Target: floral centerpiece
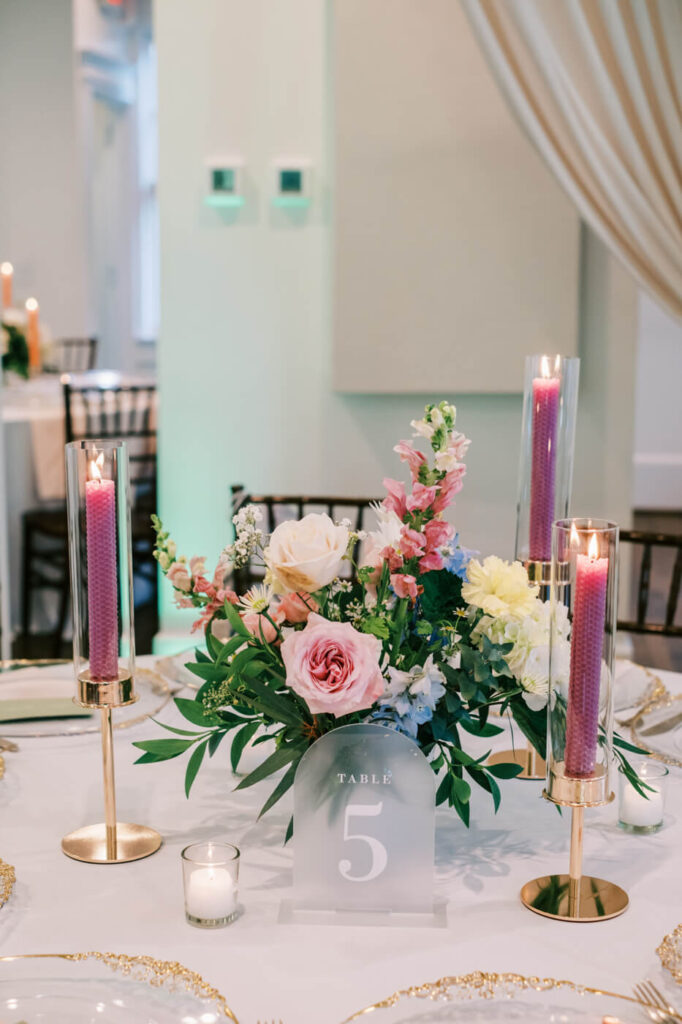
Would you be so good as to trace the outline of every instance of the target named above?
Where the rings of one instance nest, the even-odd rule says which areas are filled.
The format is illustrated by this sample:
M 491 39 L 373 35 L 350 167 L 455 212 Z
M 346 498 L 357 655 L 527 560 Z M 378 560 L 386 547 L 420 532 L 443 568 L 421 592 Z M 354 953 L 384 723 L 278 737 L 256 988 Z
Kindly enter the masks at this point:
M 29 352 L 26 334 L 25 318 L 21 311 L 7 308 L 3 313 L 0 323 L 0 336 L 2 355 L 2 368 L 4 372 L 11 371 L 27 380 L 29 376 Z
M 263 535 L 259 508 L 247 505 L 234 516 L 236 541 L 224 550 L 211 579 L 206 574 L 204 558 L 178 558 L 176 546 L 155 516 L 157 562 L 174 588 L 179 607 L 195 607 L 200 613 L 194 628 L 205 631 L 206 650 L 196 650 L 196 662 L 187 666 L 203 683 L 194 700 L 179 698 L 174 703 L 196 730 L 166 728 L 173 737 L 136 742 L 144 752 L 137 763 L 157 762 L 191 752 L 186 771 L 187 795 L 206 754 L 212 757 L 225 737 L 230 740 L 232 770 L 236 771 L 247 742 L 275 748 L 237 786 L 241 790 L 285 769 L 260 813 L 269 810 L 292 785 L 300 758 L 318 737 L 343 725 L 369 721 L 404 733 L 417 743 L 440 778 L 435 801 L 449 804 L 468 825 L 472 784 L 488 792 L 497 810 L 501 796 L 498 780 L 514 777 L 522 769 L 515 763 L 487 764 L 490 751 L 475 756 L 466 750 L 468 736 L 486 740 L 504 730 L 490 719 L 491 708 L 510 713 L 523 734 L 543 756 L 546 748 L 550 611 L 520 563 L 508 563 L 493 555 L 479 559 L 460 545 L 458 535 L 444 514 L 463 485 L 468 439 L 455 430 L 455 407 L 444 402 L 427 406 L 422 420 L 411 422 L 416 435 L 430 449 L 428 457 L 407 440 L 394 448 L 412 475 L 409 491 L 397 480 L 385 479 L 386 497 L 376 508 L 376 530 L 354 533 L 349 524 L 318 513 L 281 523 L 268 538 Z M 264 580 L 240 596 L 229 587 L 230 570 L 257 561 L 263 566 Z M 570 623 L 564 616 L 557 623 L 566 657 L 563 667 L 567 684 Z M 226 620 L 232 635 L 217 629 L 218 620 Z

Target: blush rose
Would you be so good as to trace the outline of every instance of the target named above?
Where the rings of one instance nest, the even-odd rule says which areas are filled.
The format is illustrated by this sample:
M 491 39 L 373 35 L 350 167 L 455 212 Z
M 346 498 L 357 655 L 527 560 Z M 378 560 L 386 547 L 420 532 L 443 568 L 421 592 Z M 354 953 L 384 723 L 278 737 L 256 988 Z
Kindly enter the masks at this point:
M 325 713 L 340 717 L 353 712 L 369 708 L 384 693 L 385 683 L 380 669 L 381 643 L 376 637 L 358 632 L 348 623 L 331 622 L 312 612 L 305 628 L 288 636 L 281 645 L 281 652 L 286 671 L 286 683 L 305 700 L 312 714 Z

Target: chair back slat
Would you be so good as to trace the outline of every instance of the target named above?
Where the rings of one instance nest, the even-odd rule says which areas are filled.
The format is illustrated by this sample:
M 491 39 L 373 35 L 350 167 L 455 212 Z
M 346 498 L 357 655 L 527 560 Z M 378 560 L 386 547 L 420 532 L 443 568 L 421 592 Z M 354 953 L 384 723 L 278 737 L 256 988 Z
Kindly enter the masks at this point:
M 676 621 L 680 590 L 682 585 L 682 535 L 669 534 L 631 530 L 621 530 L 620 535 L 620 542 L 642 549 L 642 557 L 638 575 L 637 590 L 635 601 L 636 613 L 634 621 L 619 618 L 618 629 L 626 632 L 682 638 L 682 625 Z M 660 551 L 670 553 L 670 583 L 662 595 L 652 594 L 652 572 L 654 553 Z M 650 612 L 653 597 L 653 605 L 661 606 L 661 599 L 665 600 L 663 621 L 655 617 L 656 608 Z
M 645 544 L 643 551 L 640 569 L 638 589 L 637 606 L 637 621 L 641 626 L 645 623 L 648 607 L 652 557 L 652 548 L 650 544 Z
M 674 565 L 673 570 L 666 608 L 665 624 L 668 629 L 673 626 L 676 615 L 682 581 L 682 545 L 678 549 Z

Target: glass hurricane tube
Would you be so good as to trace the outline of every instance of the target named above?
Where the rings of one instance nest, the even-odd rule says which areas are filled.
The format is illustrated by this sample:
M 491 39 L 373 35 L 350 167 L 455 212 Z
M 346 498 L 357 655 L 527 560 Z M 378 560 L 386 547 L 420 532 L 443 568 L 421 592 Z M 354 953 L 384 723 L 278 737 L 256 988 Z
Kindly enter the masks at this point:
M 526 357 L 517 511 L 516 557 L 529 567 L 529 575 L 545 586 L 549 584 L 549 568 L 551 560 L 551 536 L 552 522 L 568 515 L 571 492 L 580 359 L 556 355 L 534 355 Z
M 75 441 L 66 446 L 67 476 L 67 501 L 72 599 L 74 664 L 80 702 L 89 706 L 116 706 L 133 701 L 134 647 L 129 485 L 127 449 L 124 442 L 105 440 Z
M 613 719 L 613 665 L 617 609 L 618 527 L 609 521 L 586 519 L 567 519 L 554 523 L 551 596 L 550 661 L 550 698 L 548 704 L 548 796 L 560 803 L 594 805 L 607 802 L 612 797 L 609 781 Z

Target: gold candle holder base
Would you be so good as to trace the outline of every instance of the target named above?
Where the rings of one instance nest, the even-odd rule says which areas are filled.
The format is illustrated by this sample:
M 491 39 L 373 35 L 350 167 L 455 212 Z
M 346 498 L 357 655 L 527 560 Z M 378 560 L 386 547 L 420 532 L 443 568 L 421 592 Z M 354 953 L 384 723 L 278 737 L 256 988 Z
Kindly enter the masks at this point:
M 623 913 L 628 908 L 629 900 L 626 892 L 614 883 L 582 874 L 584 806 L 573 806 L 571 814 L 571 832 L 569 873 L 545 876 L 534 879 L 524 885 L 521 891 L 521 902 L 530 910 L 543 916 L 557 920 L 584 922 L 594 922 L 611 919 Z
M 112 686 L 115 693 L 122 685 L 126 703 L 132 703 L 137 699 L 132 688 L 132 681 L 128 676 L 107 682 L 94 682 L 85 677 L 79 677 L 79 683 L 91 687 L 88 692 L 89 706 L 100 709 L 105 822 L 81 828 L 67 835 L 62 841 L 62 852 L 73 859 L 89 863 L 111 864 L 128 862 L 149 856 L 158 850 L 162 842 L 161 834 L 150 828 L 136 824 L 118 823 L 116 815 L 116 809 L 112 715 Z M 79 698 L 83 697 L 82 687 L 79 691 Z
M 64 837 L 61 844 L 62 850 L 69 857 L 82 862 L 106 864 L 123 863 L 145 858 L 158 850 L 162 843 L 162 836 L 153 829 L 141 825 L 117 822 L 115 826 L 115 839 L 110 833 L 105 823 L 87 826 L 77 830 Z
M 521 900 L 528 909 L 540 915 L 557 920 L 585 922 L 593 922 L 610 919 L 619 916 L 627 909 L 629 902 L 627 893 L 620 887 L 608 881 L 591 876 L 580 876 L 577 887 L 573 886 L 574 899 L 571 899 L 571 877 L 567 874 L 545 876 L 534 879 L 524 885 L 521 891 Z
M 535 781 L 544 781 L 546 776 L 546 762 L 531 745 L 523 749 L 508 749 L 491 755 L 488 759 L 487 764 L 512 763 L 519 764 L 523 770 L 513 778 L 518 780 Z

